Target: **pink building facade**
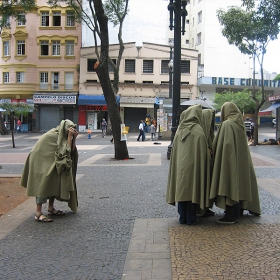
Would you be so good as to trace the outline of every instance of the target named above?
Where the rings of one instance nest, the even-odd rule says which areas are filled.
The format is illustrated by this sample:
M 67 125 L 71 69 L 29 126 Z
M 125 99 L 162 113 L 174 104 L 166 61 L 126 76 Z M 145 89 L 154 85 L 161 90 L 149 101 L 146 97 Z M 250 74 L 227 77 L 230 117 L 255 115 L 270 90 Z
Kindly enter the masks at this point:
M 26 102 L 34 104 L 34 111 L 27 117 L 20 116 L 24 130 L 33 131 L 45 131 L 58 125 L 62 119 L 70 119 L 77 123 L 78 121 L 78 108 L 77 103 L 78 95 L 79 73 L 81 38 L 81 26 L 75 22 L 75 16 L 73 11 L 66 7 L 59 7 L 52 9 L 47 5 L 47 1 L 37 1 L 37 7 L 31 12 L 26 13 L 22 10 L 22 21 L 20 17 L 17 21 L 13 18 L 8 19 L 9 27 L 3 29 L 1 33 L 0 54 L 1 52 L 0 63 L 0 101 L 5 102 Z

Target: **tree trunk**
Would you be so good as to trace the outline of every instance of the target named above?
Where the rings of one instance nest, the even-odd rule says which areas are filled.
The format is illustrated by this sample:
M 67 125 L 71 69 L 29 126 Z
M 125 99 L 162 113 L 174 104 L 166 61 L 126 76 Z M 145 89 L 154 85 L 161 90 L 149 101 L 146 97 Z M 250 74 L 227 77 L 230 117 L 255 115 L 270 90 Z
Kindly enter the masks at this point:
M 116 95 L 112 86 L 110 78 L 108 69 L 109 57 L 109 44 L 108 23 L 108 19 L 104 12 L 102 0 L 95 0 L 94 5 L 98 22 L 100 27 L 101 35 L 101 52 L 99 64 L 96 69 L 107 105 L 111 123 L 112 125 L 112 131 L 114 140 L 115 154 L 115 159 L 121 160 L 129 158 L 126 141 L 121 141 L 121 127 L 122 121 L 121 119 L 118 105 L 116 101 Z
M 9 134 L 7 129 L 4 124 L 4 119 L 2 113 L 0 113 L 0 134 L 3 135 L 7 135 Z
M 13 148 L 15 148 L 14 133 L 14 113 L 12 112 L 10 116 L 10 123 L 12 134 L 12 140 Z

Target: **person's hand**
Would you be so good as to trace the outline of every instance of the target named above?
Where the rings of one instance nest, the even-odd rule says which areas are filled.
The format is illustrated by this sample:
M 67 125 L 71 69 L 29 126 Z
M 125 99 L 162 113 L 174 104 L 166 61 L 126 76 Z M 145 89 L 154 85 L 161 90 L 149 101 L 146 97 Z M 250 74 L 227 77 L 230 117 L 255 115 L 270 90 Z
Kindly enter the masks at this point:
M 69 129 L 69 135 L 72 139 L 72 137 L 75 138 L 78 136 L 78 132 L 75 128 L 71 127 Z

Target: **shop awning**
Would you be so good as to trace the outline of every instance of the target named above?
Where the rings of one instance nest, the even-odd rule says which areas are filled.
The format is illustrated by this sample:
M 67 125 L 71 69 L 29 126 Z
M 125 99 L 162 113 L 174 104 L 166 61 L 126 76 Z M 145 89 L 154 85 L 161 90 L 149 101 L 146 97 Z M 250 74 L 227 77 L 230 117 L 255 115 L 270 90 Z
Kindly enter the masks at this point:
M 104 95 L 89 95 L 79 94 L 78 101 L 78 105 L 107 105 Z M 116 100 L 119 105 L 120 101 L 120 96 L 117 96 L 116 99 Z
M 279 106 L 280 108 L 280 102 L 275 102 L 275 103 L 271 105 L 271 106 L 264 110 L 260 111 L 259 111 L 258 115 L 270 115 L 273 110 L 278 108 Z

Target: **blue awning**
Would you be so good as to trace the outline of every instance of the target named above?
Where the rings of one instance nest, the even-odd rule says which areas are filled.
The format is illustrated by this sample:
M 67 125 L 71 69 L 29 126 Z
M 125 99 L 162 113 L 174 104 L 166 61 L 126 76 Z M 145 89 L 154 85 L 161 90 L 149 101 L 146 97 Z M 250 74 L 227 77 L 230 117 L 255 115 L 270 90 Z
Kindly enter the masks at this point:
M 79 94 L 78 101 L 78 105 L 97 105 L 102 106 L 107 105 L 104 95 L 89 95 Z M 120 100 L 120 96 L 118 96 L 117 95 L 116 100 L 119 106 Z
M 280 102 L 275 102 L 275 103 L 271 105 L 271 106 L 264 110 L 260 111 L 259 110 L 259 115 L 264 115 L 272 112 L 273 110 L 278 108 L 279 106 L 280 108 Z

